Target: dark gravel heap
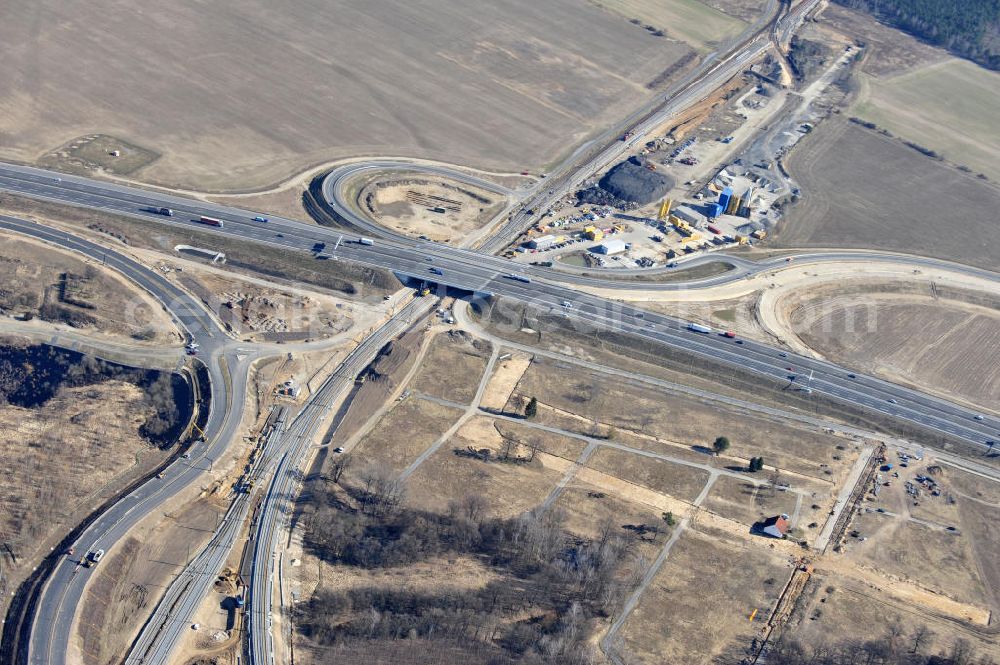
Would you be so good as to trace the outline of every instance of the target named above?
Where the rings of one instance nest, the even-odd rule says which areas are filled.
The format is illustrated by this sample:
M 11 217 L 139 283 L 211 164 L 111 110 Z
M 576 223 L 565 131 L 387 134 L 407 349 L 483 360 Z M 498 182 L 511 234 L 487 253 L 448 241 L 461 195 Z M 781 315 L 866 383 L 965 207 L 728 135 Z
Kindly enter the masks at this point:
M 647 169 L 637 158 L 633 157 L 613 167 L 599 182 L 600 188 L 606 191 L 614 198 L 645 205 L 664 197 L 671 190 L 674 185 L 673 179 L 658 172 Z

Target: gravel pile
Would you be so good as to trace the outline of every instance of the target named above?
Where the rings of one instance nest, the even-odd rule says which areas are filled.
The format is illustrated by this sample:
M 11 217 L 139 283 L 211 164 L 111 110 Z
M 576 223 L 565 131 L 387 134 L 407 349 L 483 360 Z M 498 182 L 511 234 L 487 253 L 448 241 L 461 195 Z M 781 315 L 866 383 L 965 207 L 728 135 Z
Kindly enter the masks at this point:
M 674 186 L 673 179 L 660 173 L 646 168 L 637 158 L 633 157 L 613 167 L 599 182 L 599 187 L 616 199 L 642 205 L 646 205 L 664 197 Z

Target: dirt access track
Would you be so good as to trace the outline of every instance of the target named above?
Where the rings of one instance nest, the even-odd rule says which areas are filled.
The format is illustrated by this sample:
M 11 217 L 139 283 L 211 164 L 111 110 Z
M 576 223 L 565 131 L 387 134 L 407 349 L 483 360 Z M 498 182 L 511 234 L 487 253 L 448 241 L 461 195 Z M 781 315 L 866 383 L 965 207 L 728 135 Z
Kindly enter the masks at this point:
M 100 0 L 61 8 L 58 22 L 51 20 L 50 8 L 28 4 L 9 8 L 0 27 L 6 65 L 0 73 L 0 95 L 5 101 L 0 120 L 0 158 L 34 163 L 84 137 L 99 135 L 103 146 L 123 142 L 120 158 L 92 149 L 88 158 L 113 170 L 114 160 L 137 160 L 130 176 L 149 182 L 204 191 L 261 189 L 308 167 L 347 156 L 386 154 L 421 157 L 512 172 L 539 166 L 625 116 L 693 64 L 692 48 L 671 35 L 657 36 L 619 14 L 580 0 L 554 0 L 543 5 L 525 0 L 472 4 L 461 0 L 367 3 L 338 0 L 328 3 L 254 2 L 238 5 L 170 0 L 145 7 L 142 12 L 121 11 L 117 2 Z M 158 157 L 143 167 L 138 155 Z M 687 55 L 687 67 L 672 67 Z M 67 158 L 66 168 L 80 167 Z

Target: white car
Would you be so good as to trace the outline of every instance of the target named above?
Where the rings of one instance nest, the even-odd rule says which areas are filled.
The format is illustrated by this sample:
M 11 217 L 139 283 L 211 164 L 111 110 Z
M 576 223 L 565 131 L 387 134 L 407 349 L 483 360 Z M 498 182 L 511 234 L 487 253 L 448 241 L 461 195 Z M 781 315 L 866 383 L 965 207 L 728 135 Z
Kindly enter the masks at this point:
M 570 308 L 572 307 L 572 303 L 568 300 L 564 300 L 561 302 L 561 306 L 565 308 Z

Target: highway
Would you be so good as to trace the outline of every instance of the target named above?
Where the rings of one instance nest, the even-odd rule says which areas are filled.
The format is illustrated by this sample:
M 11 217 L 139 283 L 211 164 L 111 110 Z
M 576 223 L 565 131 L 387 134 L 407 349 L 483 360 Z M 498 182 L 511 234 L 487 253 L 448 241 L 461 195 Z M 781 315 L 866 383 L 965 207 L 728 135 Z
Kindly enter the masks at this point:
M 268 223 L 253 221 L 259 213 L 165 193 L 11 164 L 0 164 L 0 189 L 34 198 L 100 210 L 303 252 L 323 241 L 328 258 L 389 269 L 404 277 L 474 293 L 469 299 L 523 302 L 536 316 L 552 317 L 580 332 L 617 331 L 787 385 L 789 390 L 807 390 L 982 447 L 1000 440 L 1000 419 L 953 403 L 822 361 L 789 353 L 759 343 L 691 331 L 685 321 L 579 291 L 581 287 L 615 290 L 688 290 L 712 287 L 785 266 L 784 257 L 755 262 L 741 257 L 709 255 L 688 261 L 686 266 L 723 260 L 736 266 L 734 271 L 694 281 L 665 283 L 588 276 L 517 264 L 494 256 L 557 201 L 635 146 L 645 133 L 700 100 L 770 48 L 769 35 L 759 32 L 731 55 L 710 66 L 633 126 L 634 138 L 609 143 L 579 165 L 571 159 L 525 196 L 518 211 L 486 237 L 477 251 L 407 238 L 376 225 L 355 207 L 350 184 L 367 172 L 399 170 L 444 176 L 517 199 L 523 195 L 457 169 L 395 160 L 374 160 L 336 168 L 321 180 L 322 208 L 338 221 L 376 239 L 373 245 L 359 244 L 357 234 L 270 215 Z M 176 460 L 160 479 L 154 477 L 97 517 L 74 542 L 77 557 L 60 559 L 41 592 L 31 628 L 28 663 L 64 665 L 74 618 L 92 571 L 78 562 L 89 550 L 112 547 L 142 519 L 199 478 L 224 451 L 240 420 L 229 405 L 244 403 L 248 363 L 262 352 L 249 352 L 230 339 L 199 302 L 152 271 L 116 251 L 52 228 L 0 215 L 0 228 L 31 235 L 107 263 L 156 297 L 192 339 L 198 340 L 211 379 L 212 407 L 205 429 L 207 440 L 192 445 L 190 460 Z M 251 663 L 273 664 L 272 600 L 274 556 L 281 526 L 287 517 L 311 439 L 334 403 L 386 341 L 396 336 L 434 300 L 415 300 L 359 346 L 310 399 L 296 419 L 269 441 L 256 473 L 266 488 L 255 529 L 254 570 L 248 597 Z M 128 664 L 166 663 L 239 536 L 255 495 L 238 493 L 210 541 L 175 578 L 129 654 Z M 796 264 L 860 261 L 939 267 L 997 282 L 997 273 L 932 259 L 862 250 L 796 253 Z M 775 33 L 785 40 L 818 0 L 807 0 L 775 24 Z M 224 220 L 224 228 L 212 228 L 196 222 L 203 215 Z M 173 209 L 172 218 L 149 212 L 162 207 Z M 531 281 L 510 278 L 513 272 Z M 227 383 L 224 364 L 232 377 Z
M 38 599 L 28 646 L 28 660 L 33 665 L 62 665 L 65 661 L 74 615 L 82 600 L 85 586 L 97 568 L 83 567 L 82 562 L 87 553 L 99 549 L 108 550 L 146 516 L 197 479 L 223 452 L 239 421 L 239 414 L 230 412 L 229 404 L 243 404 L 245 393 L 245 382 L 233 381 L 231 395 L 220 364 L 224 356 L 231 370 L 238 364 L 225 332 L 195 299 L 156 273 L 118 252 L 52 228 L 5 216 L 0 216 L 0 228 L 31 236 L 102 261 L 152 294 L 174 318 L 190 338 L 199 340 L 210 378 L 211 408 L 204 430 L 207 440 L 194 443 L 188 450 L 190 459 L 178 459 L 165 470 L 162 478 L 152 478 L 102 513 L 82 532 L 73 544 L 75 555 L 70 557 L 57 552 L 58 560 Z
M 792 366 L 799 381 L 813 371 L 812 391 L 854 403 L 891 417 L 902 419 L 981 446 L 1000 439 L 997 419 L 989 416 L 983 421 L 974 420 L 975 413 L 959 405 L 872 377 L 849 378 L 848 371 L 830 363 L 793 354 L 783 357 L 778 350 L 749 340 L 737 346 L 734 341 L 714 335 L 702 335 L 688 331 L 684 321 L 577 291 L 575 287 L 596 284 L 587 278 L 556 273 L 540 268 L 529 269 L 504 259 L 432 242 L 380 237 L 372 246 L 358 244 L 356 235 L 276 217 L 265 223 L 251 221 L 257 213 L 73 176 L 63 176 L 28 167 L 0 165 L 0 187 L 43 198 L 107 210 L 306 252 L 318 241 L 328 244 L 324 252 L 334 260 L 346 260 L 393 270 L 399 274 L 463 290 L 509 297 L 542 309 L 559 310 L 581 327 L 599 325 L 677 348 L 773 379 L 785 380 Z M 334 181 L 322 183 L 326 204 L 335 216 L 353 221 L 360 217 L 348 201 L 341 200 Z M 784 261 L 776 258 L 741 271 L 699 281 L 697 286 L 713 285 L 770 269 Z M 872 261 L 883 255 L 890 262 L 900 258 L 868 252 L 807 253 L 816 261 L 857 259 Z M 598 286 L 619 289 L 692 288 L 690 284 L 629 283 L 622 280 L 596 280 Z M 196 223 L 199 215 L 209 215 L 224 220 L 225 228 L 219 229 Z M 171 207 L 176 213 L 170 218 L 142 212 L 146 206 Z M 530 285 L 505 277 L 512 272 L 530 276 Z M 963 269 L 996 281 L 997 274 L 972 268 Z M 937 261 L 906 256 L 906 261 L 939 266 Z M 563 300 L 573 303 L 571 308 L 561 308 Z M 567 279 L 566 285 L 554 280 Z
M 337 369 L 309 398 L 294 420 L 285 428 L 279 428 L 268 441 L 251 475 L 255 487 L 267 486 L 253 532 L 254 565 L 247 613 L 255 653 L 270 653 L 270 597 L 272 560 L 276 547 L 278 521 L 290 515 L 297 482 L 311 442 L 339 397 L 351 386 L 358 373 L 372 361 L 384 344 L 398 335 L 433 305 L 434 299 L 427 298 L 412 301 L 353 350 Z M 239 539 L 256 496 L 254 492 L 234 491 L 232 502 L 209 543 L 197 553 L 169 587 L 135 641 L 126 659 L 128 665 L 168 663 L 183 634 L 189 630 L 195 615 Z

